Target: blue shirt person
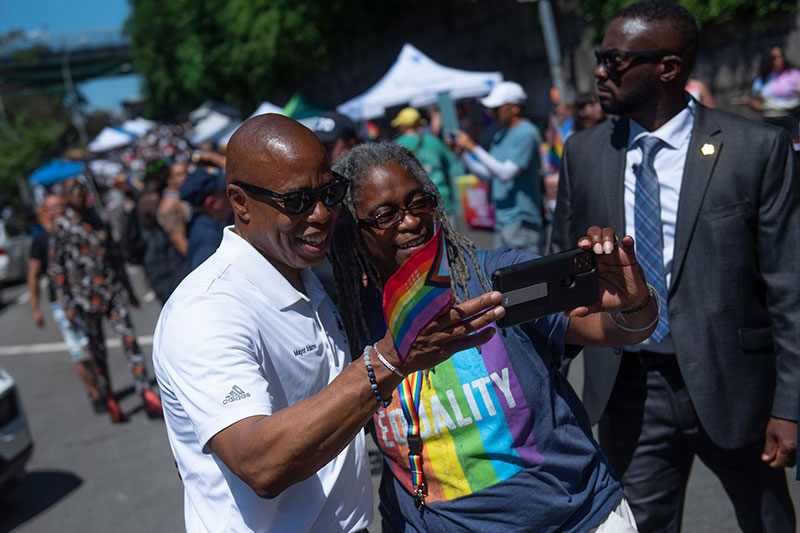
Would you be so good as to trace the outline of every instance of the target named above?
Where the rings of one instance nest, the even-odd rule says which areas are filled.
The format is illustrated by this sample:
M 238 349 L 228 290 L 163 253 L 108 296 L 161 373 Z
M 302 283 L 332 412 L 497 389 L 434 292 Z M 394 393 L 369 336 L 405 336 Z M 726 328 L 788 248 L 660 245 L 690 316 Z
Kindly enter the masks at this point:
M 221 242 L 224 227 L 230 220 L 232 213 L 232 209 L 225 192 L 226 188 L 226 178 L 225 171 L 215 167 L 208 166 L 199 168 L 194 172 L 188 175 L 180 191 L 181 198 L 194 206 L 195 214 L 188 233 L 187 268 L 189 272 L 193 270 L 207 259 L 215 252 Z

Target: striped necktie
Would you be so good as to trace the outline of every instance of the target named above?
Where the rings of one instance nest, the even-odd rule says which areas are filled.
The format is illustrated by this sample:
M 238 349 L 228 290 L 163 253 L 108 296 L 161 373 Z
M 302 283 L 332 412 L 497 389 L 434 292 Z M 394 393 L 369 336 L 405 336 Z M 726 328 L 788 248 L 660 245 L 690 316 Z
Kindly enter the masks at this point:
M 655 155 L 664 145 L 664 141 L 652 136 L 647 136 L 640 139 L 638 143 L 642 151 L 642 163 L 634 171 L 636 179 L 634 214 L 634 220 L 637 258 L 644 271 L 647 280 L 660 295 L 662 303 L 658 326 L 651 336 L 652 341 L 659 342 L 670 332 L 667 313 L 667 302 L 666 281 L 663 263 L 663 244 L 658 179 L 654 166 Z

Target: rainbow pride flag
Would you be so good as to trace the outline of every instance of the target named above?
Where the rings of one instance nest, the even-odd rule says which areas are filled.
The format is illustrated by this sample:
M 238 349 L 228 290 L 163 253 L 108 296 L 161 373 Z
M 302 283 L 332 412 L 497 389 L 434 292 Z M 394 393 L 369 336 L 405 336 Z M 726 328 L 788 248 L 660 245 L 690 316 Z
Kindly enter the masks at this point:
M 551 115 L 547 132 L 547 140 L 540 145 L 540 156 L 547 170 L 551 172 L 558 172 L 561 167 L 561 162 L 563 155 L 565 133 L 563 125 L 559 124 L 555 115 Z
M 374 122 L 370 120 L 365 120 L 361 125 L 360 131 L 362 136 L 364 139 L 373 141 L 377 139 L 380 135 L 380 130 Z
M 388 328 L 394 340 L 398 354 L 402 362 L 406 360 L 412 344 L 416 339 L 420 331 L 436 318 L 450 304 L 452 293 L 450 282 L 450 272 L 443 231 L 438 227 L 436 233 L 424 246 L 409 257 L 386 283 L 383 292 L 383 311 Z

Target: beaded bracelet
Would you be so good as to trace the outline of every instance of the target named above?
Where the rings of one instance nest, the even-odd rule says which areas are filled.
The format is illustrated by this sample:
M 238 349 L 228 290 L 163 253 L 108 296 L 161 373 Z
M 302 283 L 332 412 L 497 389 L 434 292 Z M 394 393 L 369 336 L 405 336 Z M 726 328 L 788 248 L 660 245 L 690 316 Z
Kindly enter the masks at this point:
M 375 376 L 373 368 L 370 363 L 370 351 L 374 348 L 370 345 L 367 345 L 364 350 L 363 354 L 363 358 L 372 391 L 379 405 L 383 407 L 387 407 L 391 404 L 392 398 L 392 394 L 389 395 L 388 399 L 384 400 L 381 395 L 379 389 Z
M 622 313 L 609 313 L 610 317 L 617 327 L 625 331 L 632 332 L 640 332 L 645 331 L 650 328 L 658 322 L 660 315 L 662 305 L 662 301 L 659 293 L 653 289 L 653 287 L 648 283 L 649 290 L 651 295 L 655 296 L 657 304 L 657 312 L 655 318 L 648 324 L 639 328 L 632 328 L 622 325 L 614 316 Z M 650 299 L 648 299 L 648 304 L 650 303 Z
M 648 288 L 648 298 L 646 302 L 635 308 L 629 310 L 621 311 L 620 312 L 625 315 L 632 314 L 639 312 L 645 309 L 649 304 L 653 296 L 656 291 L 648 282 L 646 285 Z
M 387 360 L 385 358 L 379 351 L 376 343 L 373 348 L 378 358 L 383 365 L 392 372 L 399 377 L 403 378 L 407 377 L 403 374 L 394 366 Z

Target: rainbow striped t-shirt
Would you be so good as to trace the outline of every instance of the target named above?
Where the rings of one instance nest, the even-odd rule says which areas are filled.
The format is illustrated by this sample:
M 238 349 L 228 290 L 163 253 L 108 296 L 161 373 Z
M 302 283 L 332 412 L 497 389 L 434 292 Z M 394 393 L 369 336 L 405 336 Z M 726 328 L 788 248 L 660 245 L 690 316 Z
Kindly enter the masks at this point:
M 407 425 L 397 392 L 391 404 L 375 413 L 373 434 L 385 457 L 390 481 L 385 480 L 381 488 L 382 509 L 395 519 L 410 522 L 422 530 L 458 530 L 491 531 L 499 524 L 531 531 L 586 531 L 600 524 L 621 499 L 621 488 L 591 435 L 590 425 L 582 404 L 554 365 L 551 353 L 565 353 L 564 337 L 569 320 L 561 314 L 531 322 L 535 343 L 519 326 L 498 331 L 486 345 L 457 353 L 436 367 L 423 383 L 419 410 L 423 443 L 423 469 L 427 486 L 426 507 L 423 519 L 413 504 L 406 435 Z M 518 250 L 501 249 L 485 253 L 486 272 L 532 258 Z M 473 270 L 469 291 L 474 296 L 483 292 Z

